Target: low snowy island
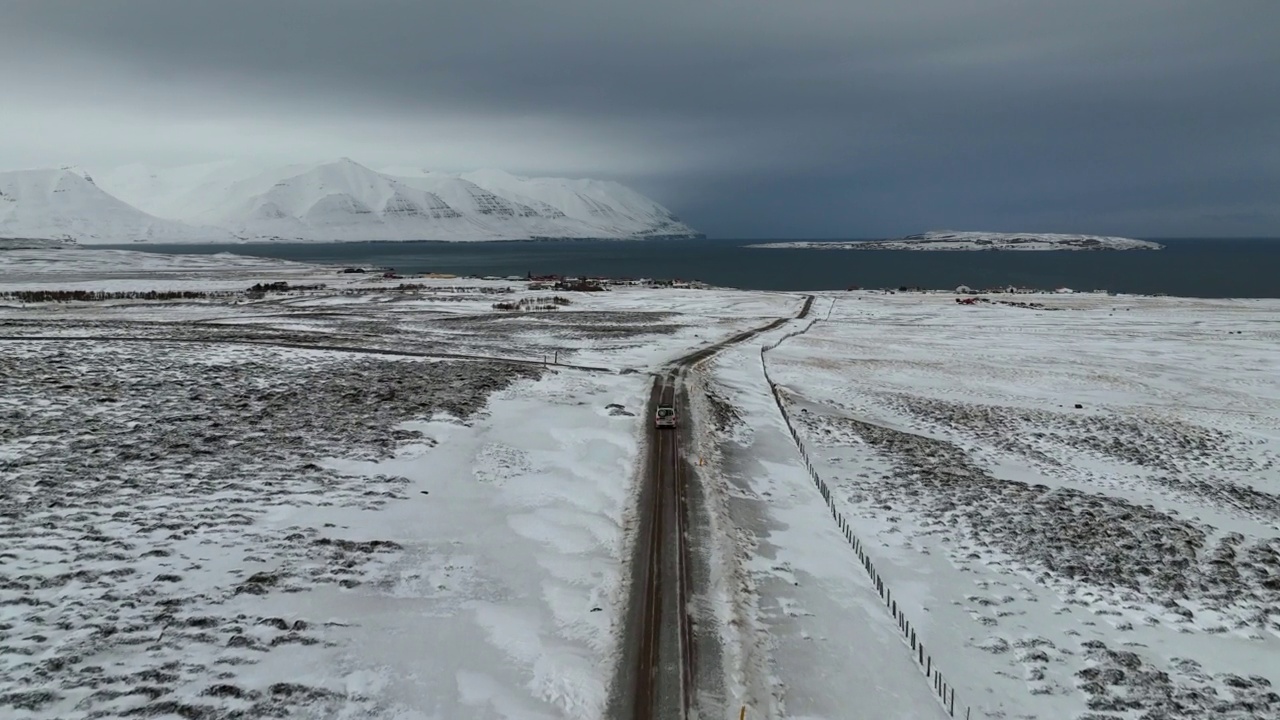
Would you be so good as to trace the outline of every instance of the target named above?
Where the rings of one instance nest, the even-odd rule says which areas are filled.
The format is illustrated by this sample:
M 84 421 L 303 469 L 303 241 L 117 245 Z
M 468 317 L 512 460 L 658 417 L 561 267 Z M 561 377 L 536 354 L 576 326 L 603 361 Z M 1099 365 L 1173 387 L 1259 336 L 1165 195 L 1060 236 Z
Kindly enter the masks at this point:
M 1159 250 L 1164 246 L 1156 242 L 1119 237 L 1066 234 L 1033 233 L 945 232 L 935 231 L 896 239 L 865 241 L 848 241 L 836 242 L 808 241 L 756 244 L 748 247 L 772 249 L 792 248 L 834 250 L 900 250 L 923 251 L 977 251 L 1000 250 L 1027 251 L 1082 250 Z

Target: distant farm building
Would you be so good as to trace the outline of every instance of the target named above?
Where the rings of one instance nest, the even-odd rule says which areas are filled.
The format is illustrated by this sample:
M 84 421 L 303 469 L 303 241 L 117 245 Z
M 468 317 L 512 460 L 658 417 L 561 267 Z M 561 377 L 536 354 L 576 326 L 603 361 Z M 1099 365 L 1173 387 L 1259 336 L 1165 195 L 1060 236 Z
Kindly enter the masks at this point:
M 606 287 L 598 281 L 586 279 L 564 279 L 554 285 L 555 290 L 581 292 L 597 292 L 606 290 Z

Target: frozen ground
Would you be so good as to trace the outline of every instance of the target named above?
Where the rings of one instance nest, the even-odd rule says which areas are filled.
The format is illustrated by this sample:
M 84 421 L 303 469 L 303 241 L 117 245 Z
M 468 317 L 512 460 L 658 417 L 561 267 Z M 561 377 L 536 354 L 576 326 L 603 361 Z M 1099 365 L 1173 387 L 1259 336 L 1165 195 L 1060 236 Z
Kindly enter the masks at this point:
M 257 282 L 327 283 L 325 290 L 170 301 L 125 299 L 62 303 L 0 302 L 0 492 L 0 716 L 19 718 L 600 718 L 610 675 L 625 574 L 622 564 L 650 370 L 693 348 L 795 310 L 795 297 L 730 291 L 621 289 L 600 294 L 568 294 L 572 304 L 551 313 L 496 312 L 492 303 L 546 295 L 503 283 L 351 277 L 321 269 L 221 258 L 181 259 L 61 250 L 0 253 L 0 292 L 60 289 L 142 291 L 178 282 L 187 291 L 242 289 Z M 494 356 L 518 362 L 428 357 L 432 352 Z
M 1280 718 L 1280 505 L 1280 307 L 1275 302 L 1059 295 L 1031 298 L 1059 312 L 995 305 L 957 306 L 949 296 L 846 293 L 820 299 L 837 301 L 830 316 L 768 354 L 769 371 L 781 387 L 815 462 L 895 595 L 957 690 L 957 705 L 972 705 L 975 718 Z M 758 559 L 752 573 L 761 591 L 758 621 L 775 631 L 764 644 L 792 710 L 797 687 L 806 706 L 819 691 L 851 707 L 858 701 L 858 675 L 844 670 L 814 689 L 815 677 L 798 669 L 812 651 L 777 628 L 832 623 L 837 594 L 849 605 L 857 591 L 807 579 L 794 590 L 776 582 L 787 566 L 762 568 Z M 852 554 L 827 515 L 826 529 L 792 521 L 791 493 L 817 494 L 792 463 L 741 479 L 744 496 L 789 496 L 784 504 L 771 499 L 763 517 L 786 528 L 786 552 L 796 556 L 828 534 L 826 564 Z M 765 404 L 737 431 L 737 443 L 750 448 L 767 441 L 774 456 L 778 432 Z M 737 360 L 723 357 L 712 379 L 721 391 L 742 394 L 750 352 Z M 812 716 L 852 717 L 832 709 Z
M 0 252 L 0 716 L 22 718 L 600 718 L 612 665 L 648 372 L 691 349 L 796 310 L 796 296 L 765 293 L 624 288 L 604 293 L 562 293 L 571 303 L 553 312 L 513 313 L 492 305 L 553 295 L 504 282 L 375 278 L 268 260 L 66 250 Z M 838 293 L 818 297 L 813 328 L 767 354 L 769 369 L 837 502 L 973 718 L 1260 718 L 1280 716 L 1280 538 L 1280 307 L 1275 302 L 1060 295 L 1027 298 L 1037 304 L 957 306 L 947 294 Z M 708 484 L 714 535 L 711 594 L 696 601 L 723 629 L 724 693 L 707 701 L 755 718 L 930 718 L 944 713 L 802 466 L 761 373 L 759 347 L 805 325 L 794 323 L 708 361 L 689 375 L 698 472 Z M 3 295 L 17 290 L 213 291 L 219 296 L 30 304 Z M 327 287 L 247 297 L 240 290 L 272 281 Z
M 316 266 L 275 259 L 219 253 L 210 255 L 198 254 L 163 254 L 65 246 L 56 248 L 38 249 L 0 250 L 0 291 L 35 289 L 96 289 L 114 291 L 139 288 L 150 290 L 198 290 L 240 289 L 246 279 L 252 284 L 260 279 L 287 280 L 296 276 L 312 276 L 317 274 Z
M 710 549 L 720 560 L 715 578 L 716 607 L 723 630 L 727 696 L 725 717 L 747 707 L 747 717 L 760 719 L 921 720 L 946 717 L 922 673 L 916 670 L 896 628 L 805 472 L 761 372 L 759 348 L 782 334 L 781 330 L 725 352 L 692 376 L 691 401 L 708 436 L 699 450 L 705 462 L 697 468 L 715 504 L 718 546 Z
M 0 251 L 0 336 L 128 336 L 132 338 L 269 342 L 369 348 L 392 351 L 479 354 L 532 362 L 554 361 L 644 371 L 695 348 L 793 311 L 794 295 L 724 290 L 617 288 L 605 293 L 562 293 L 572 302 L 559 312 L 518 313 L 494 310 L 493 304 L 554 296 L 554 291 L 527 291 L 522 283 L 468 279 L 384 279 L 376 274 L 344 274 L 310 265 L 229 255 L 177 256 L 107 250 L 75 249 Z M 270 294 L 258 301 L 229 297 L 175 301 L 110 300 L 99 302 L 25 304 L 2 295 L 14 291 L 59 290 L 233 292 L 276 280 L 299 286 L 325 285 L 324 289 Z

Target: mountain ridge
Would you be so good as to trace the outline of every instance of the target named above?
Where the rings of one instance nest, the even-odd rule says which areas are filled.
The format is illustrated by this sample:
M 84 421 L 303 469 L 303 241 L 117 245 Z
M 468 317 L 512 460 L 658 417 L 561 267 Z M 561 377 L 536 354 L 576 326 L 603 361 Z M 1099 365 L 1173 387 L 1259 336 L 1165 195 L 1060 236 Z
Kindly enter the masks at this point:
M 130 241 L 225 242 L 235 239 L 224 230 L 186 224 L 150 215 L 102 190 L 88 173 L 79 168 L 68 166 L 57 168 L 0 172 L 0 238 L 31 238 L 96 243 Z
M 498 171 L 482 171 L 473 177 L 404 167 L 381 173 L 345 157 L 334 161 L 261 169 L 234 160 L 162 169 L 133 164 L 96 174 L 102 190 L 156 219 L 219 228 L 233 236 L 233 241 L 280 241 L 321 242 L 437 240 L 474 241 L 548 239 L 639 239 L 663 237 L 690 238 L 703 237 L 664 207 L 620 184 L 589 179 L 525 178 Z

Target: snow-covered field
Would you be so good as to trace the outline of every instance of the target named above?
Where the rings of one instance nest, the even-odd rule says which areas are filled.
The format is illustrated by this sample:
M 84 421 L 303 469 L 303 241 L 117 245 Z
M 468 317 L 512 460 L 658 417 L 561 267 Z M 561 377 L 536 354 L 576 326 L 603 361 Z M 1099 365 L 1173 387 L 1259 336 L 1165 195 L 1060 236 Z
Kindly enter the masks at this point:
M 492 306 L 554 295 L 502 281 L 389 279 L 273 260 L 68 249 L 0 252 L 0 654 L 0 717 L 51 719 L 103 717 L 600 718 L 614 666 L 649 372 L 692 349 L 796 311 L 796 295 L 718 290 L 619 288 L 605 293 L 569 293 L 561 310 L 514 314 Z M 1029 297 L 1035 303 L 958 306 L 949 294 L 819 294 L 812 327 L 764 356 L 812 460 L 964 708 L 976 718 L 1262 718 L 1280 715 L 1280 504 L 1280 302 L 1060 295 Z M 689 373 L 697 464 L 713 510 L 710 595 L 694 599 L 722 631 L 723 710 L 756 718 L 925 718 L 946 716 L 872 584 L 809 479 L 764 378 L 760 348 L 809 324 L 797 321 L 720 354 Z M 28 303 L 6 292 L 71 291 L 212 293 L 180 299 Z M 277 281 L 320 288 L 245 296 L 247 286 Z
M 8 718 L 170 717 L 459 718 L 600 718 L 613 663 L 626 575 L 623 561 L 651 370 L 698 346 L 795 310 L 794 296 L 715 290 L 618 289 L 603 294 L 567 293 L 572 304 L 552 313 L 495 312 L 492 303 L 546 295 L 506 283 L 459 280 L 385 280 L 258 260 L 137 255 L 81 250 L 0 252 L 0 290 L 231 290 L 270 280 L 331 285 L 326 290 L 170 301 L 127 299 L 63 303 L 1 302 L 0 437 L 0 716 Z M 517 363 L 427 356 L 462 352 L 525 361 Z
M 1056 295 L 1033 298 L 1058 312 L 1003 306 L 957 306 L 948 295 L 844 293 L 819 296 L 814 327 L 766 354 L 768 364 L 814 462 L 893 593 L 974 718 L 1280 718 L 1280 481 L 1280 302 Z M 758 347 L 721 355 L 706 385 L 744 413 L 724 434 L 728 449 L 721 468 L 740 523 L 739 545 L 758 549 L 743 573 L 760 599 L 742 603 L 758 634 L 754 662 L 789 717 L 927 717 L 928 683 L 917 668 L 892 665 L 909 652 L 803 469 L 762 381 Z M 873 677 L 865 668 L 870 656 L 885 672 Z M 926 686 L 926 698 L 910 694 L 912 682 Z
M 36 289 L 167 290 L 214 290 L 226 288 L 241 289 L 245 280 L 274 279 L 290 280 L 294 277 L 321 278 L 320 282 L 353 282 L 353 278 L 322 273 L 316 266 L 276 259 L 226 253 L 208 254 L 164 254 L 106 249 L 88 249 L 67 246 L 53 249 L 0 250 L 0 291 Z M 114 284 L 110 281 L 120 280 L 142 281 Z

